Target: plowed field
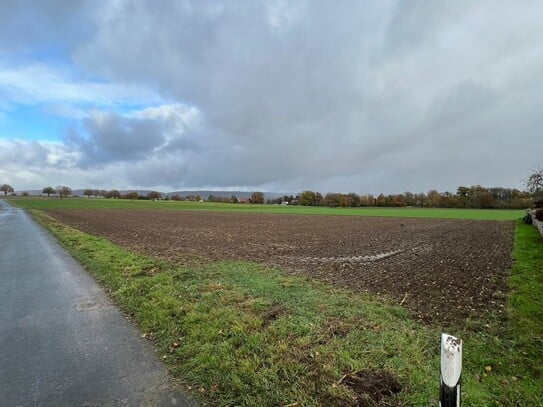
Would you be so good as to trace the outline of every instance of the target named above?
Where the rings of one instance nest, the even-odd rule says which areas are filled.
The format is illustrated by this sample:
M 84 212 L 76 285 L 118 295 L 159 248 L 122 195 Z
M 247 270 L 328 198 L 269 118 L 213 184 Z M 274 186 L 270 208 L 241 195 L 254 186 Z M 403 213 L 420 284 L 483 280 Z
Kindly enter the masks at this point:
M 386 295 L 410 310 L 416 317 L 424 321 L 446 325 L 460 324 L 468 317 L 478 317 L 485 311 L 503 309 L 505 297 L 507 270 L 511 263 L 514 222 L 319 216 L 148 210 L 51 210 L 50 214 L 64 223 L 91 234 L 102 236 L 125 248 L 182 264 L 198 261 L 219 260 L 248 260 L 278 266 L 290 273 L 302 274 L 353 290 Z

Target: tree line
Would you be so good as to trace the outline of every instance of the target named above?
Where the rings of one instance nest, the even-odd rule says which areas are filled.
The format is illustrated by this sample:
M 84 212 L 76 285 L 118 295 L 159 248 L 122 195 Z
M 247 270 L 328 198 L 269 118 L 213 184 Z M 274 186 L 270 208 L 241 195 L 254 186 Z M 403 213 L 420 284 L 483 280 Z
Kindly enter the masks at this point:
M 489 209 L 519 209 L 529 207 L 536 195 L 528 191 L 522 191 L 515 189 L 498 187 L 494 188 L 487 188 L 477 185 L 469 187 L 460 186 L 455 193 L 447 192 L 441 193 L 433 189 L 427 193 L 418 193 L 406 192 L 399 194 L 359 195 L 355 193 L 328 193 L 324 195 L 318 192 L 307 190 L 295 196 L 284 196 L 267 201 L 272 204 L 283 204 L 309 206 L 347 207 L 403 207 L 466 208 Z
M 468 187 L 460 185 L 455 192 L 440 192 L 433 190 L 426 193 L 418 193 L 406 192 L 399 194 L 359 195 L 355 193 L 328 193 L 324 195 L 319 192 L 307 190 L 295 195 L 286 195 L 273 199 L 266 200 L 263 192 L 253 192 L 250 198 L 225 197 L 210 195 L 205 200 L 209 202 L 267 204 L 283 204 L 309 206 L 347 207 L 427 207 L 444 208 L 519 209 L 530 207 L 534 199 L 543 198 L 543 169 L 534 169 L 532 174 L 524 182 L 527 191 L 511 188 L 504 188 L 500 187 L 488 188 L 477 185 Z M 125 199 L 136 200 L 141 199 L 156 200 L 161 199 L 179 201 L 201 201 L 205 199 L 199 195 L 191 195 L 181 196 L 177 194 L 172 196 L 164 195 L 156 191 L 150 191 L 146 194 L 140 194 L 135 191 L 122 193 L 115 189 L 110 190 L 84 189 L 83 195 L 89 197 L 112 199 Z M 72 188 L 65 186 L 54 187 L 48 186 L 43 188 L 42 193 L 48 196 L 55 195 L 62 199 L 72 196 Z M 4 195 L 16 193 L 10 184 L 1 184 L 0 190 Z
M 234 195 L 227 197 L 210 195 L 206 198 L 196 195 L 164 195 L 156 191 L 150 191 L 146 194 L 141 194 L 135 191 L 131 191 L 123 193 L 115 189 L 109 190 L 87 189 L 83 190 L 83 196 L 110 199 L 149 200 L 197 201 L 218 202 L 222 203 L 281 204 L 308 206 L 348 207 L 413 207 L 503 209 L 522 209 L 530 206 L 532 202 L 543 191 L 543 187 L 532 191 L 523 191 L 516 189 L 498 187 L 494 188 L 487 188 L 478 185 L 469 187 L 460 186 L 455 193 L 447 192 L 441 193 L 435 190 L 424 193 L 405 192 L 401 194 L 360 195 L 353 192 L 347 194 L 343 193 L 328 193 L 324 195 L 319 192 L 306 190 L 296 195 L 284 195 L 277 198 L 265 200 L 264 192 L 253 192 L 250 198 L 239 198 Z M 65 186 L 43 188 L 42 194 L 58 196 L 62 199 L 72 196 L 72 188 Z M 5 195 L 14 193 L 14 189 L 8 184 L 0 185 L 0 191 Z
M 136 191 L 130 191 L 123 193 L 116 189 L 109 190 L 89 189 L 83 189 L 83 196 L 90 198 L 122 199 L 139 200 L 157 200 L 188 201 L 206 201 L 211 202 L 234 203 L 244 202 L 244 199 L 239 199 L 235 196 L 227 197 L 217 196 L 211 195 L 206 199 L 197 194 L 190 194 L 183 196 L 177 194 L 171 195 L 163 194 L 157 191 L 149 191 L 145 194 L 141 194 Z M 73 195 L 71 187 L 60 186 L 55 188 L 51 187 L 44 187 L 41 194 L 47 194 L 48 198 L 53 195 L 63 198 Z M 253 192 L 251 198 L 247 198 L 249 203 L 264 203 L 264 194 L 261 192 Z M 13 193 L 13 190 L 8 191 Z

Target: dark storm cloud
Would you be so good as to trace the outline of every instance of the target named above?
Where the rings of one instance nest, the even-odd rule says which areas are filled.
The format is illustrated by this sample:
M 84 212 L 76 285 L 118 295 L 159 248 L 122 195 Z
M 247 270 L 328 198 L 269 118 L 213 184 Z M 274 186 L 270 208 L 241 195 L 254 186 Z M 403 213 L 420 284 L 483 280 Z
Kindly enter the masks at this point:
M 517 186 L 534 164 L 541 160 L 536 150 L 525 146 L 539 143 L 542 120 L 539 110 L 543 102 L 543 4 L 535 1 L 513 2 L 340 1 L 226 1 L 123 1 L 101 2 L 86 15 L 66 8 L 84 28 L 63 27 L 81 40 L 72 49 L 73 62 L 83 70 L 119 85 L 140 86 L 158 91 L 165 100 L 195 108 L 201 116 L 198 124 L 184 122 L 174 115 L 134 116 L 109 113 L 92 114 L 83 122 L 84 134 L 71 138 L 71 148 L 80 154 L 80 165 L 105 167 L 120 163 L 131 185 L 217 186 L 263 186 L 294 190 L 305 188 L 366 192 L 398 192 L 403 190 L 454 189 L 461 184 L 477 184 Z M 51 5 L 44 15 L 60 7 Z
M 247 7 L 232 5 L 199 7 L 191 3 L 160 9 L 148 10 L 145 2 L 128 5 L 116 14 L 112 24 L 102 28 L 95 40 L 78 54 L 79 61 L 117 80 L 152 81 L 171 96 L 189 101 L 202 110 L 211 133 L 224 134 L 199 160 L 207 164 L 188 175 L 191 182 L 215 183 L 219 186 L 242 183 L 259 184 L 270 181 L 291 179 L 307 169 L 319 174 L 329 171 L 321 165 L 328 163 L 342 172 L 351 165 L 350 151 L 358 151 L 364 157 L 364 147 L 374 148 L 379 138 L 389 137 L 376 131 L 397 132 L 397 125 L 377 111 L 373 119 L 367 116 L 373 102 L 379 103 L 388 97 L 375 88 L 370 72 L 366 74 L 364 65 L 375 42 L 370 30 L 379 28 L 375 21 L 378 10 L 352 9 L 349 3 L 300 3 L 292 9 L 274 9 L 267 3 L 252 3 Z M 150 29 L 146 34 L 136 32 L 129 34 L 134 27 L 140 26 L 143 18 Z M 114 44 L 123 37 L 123 54 L 118 53 Z M 397 108 L 390 116 L 403 113 L 403 108 Z M 148 61 L 162 61 L 150 66 Z M 140 58 L 142 51 L 146 56 L 145 61 Z
M 100 167 L 115 162 L 125 162 L 132 164 L 150 159 L 157 158 L 162 161 L 166 159 L 166 155 L 179 155 L 199 148 L 199 140 L 190 138 L 191 134 L 187 134 L 188 127 L 194 114 L 188 109 L 180 105 L 164 105 L 158 107 L 122 114 L 112 112 L 96 111 L 90 112 L 87 117 L 83 119 L 81 129 L 71 129 L 66 136 L 65 141 L 71 150 L 79 154 L 79 164 L 86 168 Z M 196 125 L 191 131 L 197 131 Z
M 470 154 L 473 149 L 484 147 L 479 141 L 501 133 L 497 126 L 511 113 L 498 108 L 509 97 L 522 101 L 526 96 L 507 85 L 527 67 L 541 66 L 541 58 L 526 60 L 526 55 L 494 41 L 507 39 L 509 30 L 515 31 L 510 40 L 535 54 L 542 50 L 534 41 L 543 31 L 533 20 L 525 27 L 526 17 L 543 12 L 538 3 L 528 3 L 504 29 L 497 24 L 507 19 L 512 10 L 505 4 L 502 10 L 493 3 L 432 3 L 417 1 L 363 3 L 359 2 L 255 2 L 199 3 L 187 1 L 150 6 L 147 2 L 121 2 L 93 39 L 76 53 L 78 62 L 117 81 L 151 82 L 167 95 L 195 105 L 202 111 L 210 134 L 221 134 L 199 155 L 183 163 L 185 182 L 222 186 L 246 184 L 301 183 L 329 185 L 326 180 L 334 180 L 338 189 L 356 189 L 359 185 L 345 185 L 355 179 L 373 191 L 382 190 L 396 191 L 406 188 L 450 187 L 459 182 L 479 182 L 481 155 Z M 507 171 L 491 159 L 486 165 L 501 174 L 494 177 L 480 177 L 498 185 Z M 461 174 L 472 171 L 472 177 L 454 176 L 442 166 L 463 161 Z M 493 142 L 496 157 L 504 157 L 509 143 L 499 140 Z M 533 139 L 537 127 L 524 126 L 522 138 Z M 518 120 L 537 121 L 527 110 Z M 146 30 L 133 30 L 144 23 Z M 124 53 L 116 52 L 120 42 Z
M 161 123 L 153 120 L 145 119 L 128 119 L 114 113 L 95 112 L 83 121 L 88 137 L 77 137 L 71 140 L 76 143 L 85 158 L 84 164 L 108 162 L 115 160 L 121 161 L 143 159 L 145 155 L 162 144 L 164 140 Z

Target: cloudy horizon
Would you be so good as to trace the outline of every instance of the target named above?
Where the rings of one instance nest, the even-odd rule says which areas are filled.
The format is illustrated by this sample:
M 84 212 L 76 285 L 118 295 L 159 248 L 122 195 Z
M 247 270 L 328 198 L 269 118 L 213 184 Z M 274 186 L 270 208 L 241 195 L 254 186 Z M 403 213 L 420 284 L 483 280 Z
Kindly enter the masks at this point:
M 174 190 L 236 190 L 350 192 L 365 194 L 440 191 L 454 191 L 461 185 L 499 186 L 523 189 L 523 182 L 535 167 L 542 167 L 543 125 L 543 3 L 535 1 L 508 2 L 342 1 L 156 1 L 131 1 L 7 0 L 0 3 L 0 181 L 20 190 L 40 189 L 48 185 L 68 185 L 72 188 Z

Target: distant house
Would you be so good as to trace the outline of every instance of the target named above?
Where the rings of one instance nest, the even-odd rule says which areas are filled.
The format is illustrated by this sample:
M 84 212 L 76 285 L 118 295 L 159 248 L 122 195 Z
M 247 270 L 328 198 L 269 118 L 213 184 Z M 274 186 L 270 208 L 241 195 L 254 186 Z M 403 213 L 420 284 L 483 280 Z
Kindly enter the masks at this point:
M 251 198 L 241 198 L 240 200 L 239 198 L 239 203 L 245 204 L 249 204 L 253 202 L 252 201 Z

